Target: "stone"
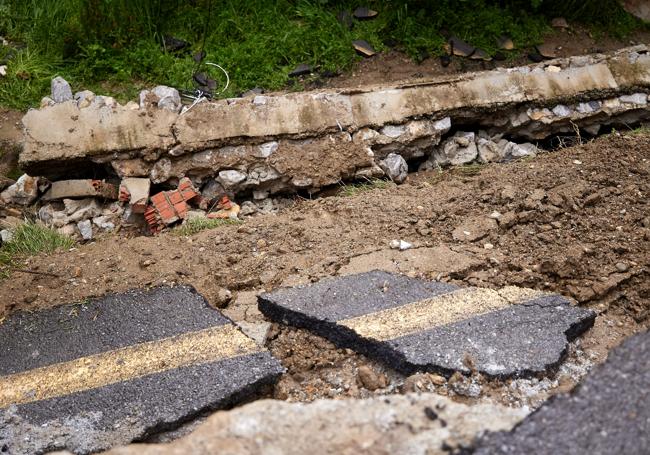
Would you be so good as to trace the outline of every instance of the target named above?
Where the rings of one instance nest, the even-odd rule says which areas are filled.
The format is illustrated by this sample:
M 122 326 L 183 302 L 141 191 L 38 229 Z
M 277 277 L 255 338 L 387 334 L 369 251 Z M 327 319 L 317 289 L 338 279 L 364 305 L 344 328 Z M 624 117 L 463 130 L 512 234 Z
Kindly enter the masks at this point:
M 242 329 L 242 330 L 246 335 L 256 341 L 259 345 L 264 346 L 266 342 L 267 338 L 271 325 L 271 323 L 267 322 L 255 322 L 239 321 L 235 323 Z
M 388 385 L 388 380 L 386 376 L 382 373 L 378 373 L 372 368 L 366 365 L 363 365 L 358 368 L 357 372 L 357 376 L 361 385 L 369 391 L 373 391 L 384 388 Z
M 172 165 L 171 161 L 167 158 L 162 158 L 156 162 L 151 170 L 150 175 L 150 179 L 152 183 L 157 184 L 162 183 L 167 181 L 171 178 L 172 174 Z
M 14 184 L 10 186 L 0 193 L 0 199 L 7 204 L 13 204 L 27 206 L 34 202 L 38 196 L 39 177 L 32 177 L 24 173 Z
M 102 209 L 96 199 L 91 198 L 77 200 L 69 199 L 63 199 L 64 209 L 64 213 L 66 217 L 64 224 L 71 223 L 76 223 L 80 221 L 91 219 L 102 215 Z
M 182 106 L 180 95 L 177 89 L 172 87 L 162 86 L 157 86 L 152 90 L 153 94 L 157 96 L 159 100 L 157 106 L 162 109 L 166 109 L 173 112 L 179 112 Z
M 394 182 L 399 184 L 404 182 L 408 175 L 408 165 L 405 160 L 400 154 L 390 153 L 384 160 L 380 161 L 379 166 L 388 177 Z
M 151 181 L 146 178 L 125 178 L 120 182 L 119 193 L 119 200 L 122 202 L 128 202 L 131 206 L 131 210 L 135 213 L 144 213 L 149 199 Z
M 11 242 L 13 238 L 13 232 L 7 229 L 3 229 L 1 230 L 0 231 L 0 246 L 5 243 L 9 243 Z
M 74 95 L 74 99 L 76 102 L 78 107 L 81 109 L 88 107 L 92 104 L 95 98 L 95 94 L 89 90 L 83 90 L 85 91 L 76 92 Z
M 568 343 L 592 326 L 596 315 L 593 311 L 573 306 L 563 296 L 510 286 L 499 290 L 483 288 L 461 288 L 447 283 L 425 281 L 380 271 L 370 272 L 323 280 L 315 284 L 284 288 L 258 296 L 258 308 L 269 320 L 305 329 L 326 338 L 341 348 L 352 349 L 405 374 L 423 371 L 449 376 L 454 372 L 469 374 L 470 370 L 493 377 L 531 376 L 543 373 L 559 364 L 565 355 Z
M 634 93 L 636 94 L 620 96 L 619 99 L 622 103 L 638 105 L 644 106 L 647 105 L 648 95 L 644 93 Z
M 69 84 L 66 80 L 59 76 L 57 76 L 51 80 L 51 99 L 56 103 L 61 103 L 73 100 L 72 90 Z
M 128 159 L 126 160 L 112 160 L 111 165 L 120 178 L 141 177 L 148 177 L 152 169 L 151 170 L 152 165 L 147 163 L 141 159 Z
M 92 240 L 93 236 L 92 222 L 89 220 L 78 221 L 77 226 L 78 230 L 82 238 L 82 239 L 87 241 Z
M 255 214 L 258 210 L 258 208 L 253 201 L 244 201 L 241 205 L 239 216 L 249 216 Z
M 230 189 L 234 188 L 238 185 L 246 180 L 247 175 L 243 173 L 236 170 L 225 170 L 218 173 L 217 181 L 225 188 Z
M 218 200 L 225 196 L 229 194 L 224 187 L 220 182 L 215 179 L 210 179 L 203 187 L 201 190 L 201 196 L 206 199 L 211 200 Z
M 331 400 L 318 400 L 308 403 L 294 403 L 277 400 L 260 400 L 229 411 L 222 411 L 212 415 L 192 433 L 167 444 L 136 444 L 111 450 L 107 455 L 166 455 L 190 453 L 200 455 L 216 454 L 229 455 L 246 454 L 250 455 L 279 454 L 295 455 L 310 453 L 335 454 L 385 454 L 444 455 L 453 450 L 469 447 L 476 436 L 487 431 L 509 430 L 530 412 L 525 408 L 512 408 L 494 403 L 480 403 L 470 406 L 433 393 L 393 395 L 361 399 Z M 431 418 L 433 409 L 437 418 Z
M 479 160 L 483 163 L 495 162 L 499 162 L 503 160 L 504 156 L 504 151 L 498 144 L 491 140 L 483 138 L 479 138 L 477 142 L 478 154 Z
M 79 179 L 75 180 L 67 180 L 52 182 L 49 190 L 40 198 L 45 201 L 58 200 L 66 198 L 74 198 L 97 197 L 114 200 L 118 199 L 118 191 L 116 186 L 102 180 L 84 179 Z
M 78 453 L 93 453 L 139 440 L 161 431 L 171 430 L 209 410 L 224 408 L 255 397 L 266 386 L 273 384 L 284 370 L 278 361 L 267 351 L 245 335 L 217 310 L 209 306 L 201 295 L 185 285 L 130 291 L 72 305 L 66 305 L 37 312 L 14 313 L 0 325 L 0 385 L 0 446 L 13 455 L 40 453 L 63 449 Z
M 553 114 L 554 114 L 559 117 L 567 117 L 571 116 L 571 112 L 572 113 L 570 108 L 564 105 L 556 105 L 552 110 Z
M 596 455 L 650 453 L 650 433 L 647 426 L 650 421 L 650 407 L 648 403 L 648 392 L 650 388 L 650 332 L 646 331 L 629 338 L 620 346 L 610 352 L 605 363 L 594 368 L 572 392 L 556 395 L 527 418 L 511 432 L 491 432 L 479 440 L 473 453 L 479 455 L 533 453 L 541 455 L 590 453 Z
M 409 249 L 412 248 L 412 244 L 403 240 L 392 240 L 389 245 L 391 249 L 395 249 L 397 250 L 404 251 Z
M 271 156 L 278 148 L 280 144 L 276 141 L 272 141 L 260 145 L 258 148 L 259 152 L 259 156 L 262 158 L 267 158 Z
M 457 132 L 453 136 L 442 143 L 434 152 L 432 157 L 437 164 L 441 166 L 452 165 L 461 165 L 470 163 L 478 157 L 478 149 L 475 140 L 475 133 L 471 132 Z
M 394 139 L 399 137 L 405 133 L 406 129 L 404 125 L 387 125 L 380 130 L 380 133 L 390 138 Z
M 115 229 L 115 224 L 112 220 L 114 219 L 109 216 L 105 215 L 101 215 L 103 216 L 96 217 L 92 220 L 94 225 L 101 229 L 109 231 Z

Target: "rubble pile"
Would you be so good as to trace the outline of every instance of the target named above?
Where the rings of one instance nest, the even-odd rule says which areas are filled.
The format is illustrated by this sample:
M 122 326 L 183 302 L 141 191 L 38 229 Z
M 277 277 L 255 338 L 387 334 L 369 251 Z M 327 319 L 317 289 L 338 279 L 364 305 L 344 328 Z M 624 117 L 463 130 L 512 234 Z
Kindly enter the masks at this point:
M 87 237 L 92 226 L 117 226 L 122 223 L 147 224 L 153 233 L 183 220 L 195 208 L 208 217 L 227 218 L 275 211 L 288 203 L 283 195 L 313 194 L 344 181 L 385 178 L 402 184 L 412 168 L 426 169 L 468 164 L 507 161 L 540 153 L 536 142 L 561 133 L 598 134 L 602 125 L 629 125 L 650 118 L 647 92 L 650 87 L 650 57 L 647 46 L 641 45 L 604 55 L 600 54 L 552 60 L 534 65 L 464 74 L 448 78 L 393 86 L 296 93 L 273 96 L 260 95 L 183 105 L 177 89 L 161 86 L 141 92 L 138 100 L 121 105 L 115 99 L 85 90 L 74 94 L 69 84 L 59 76 L 52 81 L 51 95 L 24 116 L 24 146 L 18 163 L 27 174 L 3 190 L 0 197 L 5 204 L 30 205 L 39 201 L 44 221 L 67 232 L 84 230 Z M 89 199 L 80 215 L 75 212 L 76 201 Z

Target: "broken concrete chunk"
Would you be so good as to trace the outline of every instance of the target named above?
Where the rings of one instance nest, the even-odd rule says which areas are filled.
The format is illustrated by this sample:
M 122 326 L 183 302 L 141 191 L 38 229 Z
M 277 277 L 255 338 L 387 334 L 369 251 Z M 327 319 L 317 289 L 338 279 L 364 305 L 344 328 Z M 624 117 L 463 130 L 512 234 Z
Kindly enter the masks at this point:
M 115 229 L 115 223 L 113 222 L 113 218 L 107 215 L 101 215 L 103 216 L 96 217 L 92 219 L 93 224 L 99 228 L 105 230 L 110 231 L 114 229 Z
M 225 170 L 219 172 L 217 179 L 218 182 L 222 184 L 226 188 L 233 188 L 247 179 L 247 175 L 243 173 L 236 170 Z
M 95 95 L 92 91 L 88 90 L 77 92 L 74 95 L 74 99 L 77 103 L 77 106 L 81 109 L 85 108 L 91 105 L 95 99 Z
M 442 282 L 429 282 L 378 271 L 325 280 L 313 285 L 282 289 L 258 296 L 260 311 L 272 320 L 304 328 L 328 339 L 339 346 L 354 349 L 402 372 L 429 371 L 449 376 L 456 371 L 469 374 L 471 368 L 486 375 L 502 377 L 534 375 L 545 371 L 562 360 L 569 342 L 593 325 L 595 312 L 572 306 L 564 297 L 516 287 L 504 288 L 498 291 L 479 288 L 462 288 Z
M 172 174 L 172 165 L 171 161 L 167 158 L 162 158 L 156 162 L 150 172 L 150 178 L 153 184 L 157 184 L 165 182 L 171 178 Z
M 453 165 L 461 165 L 470 163 L 476 159 L 478 155 L 478 150 L 475 141 L 475 133 L 471 132 L 458 132 L 442 143 L 434 152 L 432 156 L 439 166 Z
M 144 213 L 149 197 L 151 182 L 148 178 L 126 178 L 121 181 L 119 192 L 119 200 L 123 202 L 127 202 L 131 205 L 133 213 Z
M 280 363 L 254 341 L 246 336 L 191 288 L 180 286 L 130 291 L 87 302 L 35 312 L 17 313 L 0 325 L 0 337 L 3 341 L 0 353 L 0 446 L 13 455 L 41 453 L 64 449 L 77 453 L 93 453 L 141 439 L 157 431 L 173 429 L 206 411 L 222 408 L 257 395 L 262 387 L 273 383 L 283 371 Z
M 510 432 L 490 433 L 479 440 L 473 453 L 479 455 L 536 453 L 542 455 L 563 454 L 635 454 L 650 453 L 650 445 L 648 393 L 650 389 L 650 332 L 645 331 L 630 338 L 610 353 L 606 362 L 593 370 L 579 386 L 569 393 L 555 396 Z
M 162 86 L 157 86 L 152 90 L 153 94 L 157 96 L 159 100 L 158 101 L 157 106 L 162 109 L 166 109 L 175 112 L 179 112 L 182 105 L 180 97 L 178 90 L 172 87 Z
M 69 84 L 66 80 L 59 76 L 57 76 L 51 80 L 51 96 L 52 100 L 56 103 L 61 103 L 73 100 L 72 90 Z
M 623 103 L 639 105 L 645 106 L 648 101 L 648 95 L 644 93 L 637 93 L 630 95 L 625 95 L 618 98 Z
M 53 182 L 49 190 L 41 197 L 45 201 L 57 200 L 67 198 L 101 197 L 107 199 L 116 200 L 118 197 L 117 187 L 102 180 L 84 179 L 78 180 L 68 180 Z
M 64 214 L 67 216 L 65 224 L 70 223 L 75 223 L 79 221 L 93 218 L 102 215 L 102 209 L 96 199 L 92 198 L 80 199 L 82 200 L 65 199 L 63 200 L 64 206 Z
M 125 160 L 112 160 L 111 165 L 120 178 L 137 177 L 142 177 L 149 176 L 153 166 L 141 159 L 127 159 Z M 171 169 L 171 162 L 169 162 L 170 166 Z
M 16 182 L 0 193 L 0 198 L 5 203 L 10 204 L 25 205 L 23 206 L 29 205 L 35 201 L 38 196 L 39 177 L 32 177 L 24 173 Z
M 80 234 L 83 240 L 92 240 L 93 236 L 92 222 L 89 220 L 85 220 L 77 223 L 77 227 Z
M 404 182 L 408 175 L 408 165 L 405 160 L 400 154 L 390 153 L 386 158 L 379 163 L 379 165 L 386 175 L 394 182 L 399 184 Z

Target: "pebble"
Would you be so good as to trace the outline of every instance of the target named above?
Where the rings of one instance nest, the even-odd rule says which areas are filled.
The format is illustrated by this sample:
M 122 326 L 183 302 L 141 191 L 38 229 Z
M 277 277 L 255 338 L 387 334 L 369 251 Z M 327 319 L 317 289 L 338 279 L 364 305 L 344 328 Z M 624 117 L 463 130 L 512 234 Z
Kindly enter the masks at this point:
M 496 220 L 500 219 L 502 215 L 501 213 L 497 211 L 493 211 L 488 217 Z
M 618 262 L 615 266 L 618 271 L 622 273 L 626 272 L 629 270 L 629 266 L 626 263 L 622 262 Z
M 402 251 L 412 248 L 412 244 L 403 240 L 399 240 L 395 239 L 391 241 L 389 245 L 391 249 L 398 249 Z
M 388 381 L 385 375 L 381 373 L 378 373 L 368 366 L 364 365 L 358 368 L 358 378 L 363 387 L 370 391 L 373 391 L 379 389 L 384 388 L 388 385 Z
M 484 246 L 485 249 L 489 249 L 490 250 L 494 248 L 494 245 L 490 243 L 485 243 Z
M 579 160 L 573 160 L 573 164 L 578 165 L 584 164 Z

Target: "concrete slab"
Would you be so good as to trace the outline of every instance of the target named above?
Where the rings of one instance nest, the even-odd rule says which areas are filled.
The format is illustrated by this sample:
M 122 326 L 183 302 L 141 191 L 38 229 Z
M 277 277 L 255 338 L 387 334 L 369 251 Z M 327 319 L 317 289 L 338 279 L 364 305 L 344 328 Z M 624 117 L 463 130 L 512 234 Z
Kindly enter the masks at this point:
M 592 326 L 595 318 L 594 312 L 571 305 L 564 297 L 511 286 L 497 291 L 479 288 L 462 288 L 442 282 L 429 282 L 380 271 L 373 271 L 324 281 L 311 285 L 279 290 L 258 296 L 259 308 L 270 320 L 305 328 L 343 347 L 352 348 L 407 374 L 417 371 L 429 371 L 450 375 L 457 371 L 468 373 L 473 370 L 495 377 L 527 376 L 543 372 L 559 363 L 565 354 L 567 343 Z
M 246 336 L 218 311 L 208 306 L 204 298 L 188 287 L 161 287 L 146 291 L 138 290 L 112 295 L 86 303 L 63 306 L 35 313 L 18 313 L 0 325 L 0 444 L 2 453 L 31 454 L 66 448 L 76 453 L 89 453 L 128 443 L 159 431 L 171 429 L 205 411 L 222 408 L 259 393 L 260 387 L 274 382 L 283 370 L 279 362 L 252 340 Z
M 541 455 L 548 454 L 650 454 L 650 331 L 632 337 L 610 353 L 608 360 L 592 372 L 572 393 L 559 396 L 545 404 L 512 431 L 488 434 L 478 444 L 474 454 L 479 455 L 536 453 Z
M 66 180 L 53 182 L 47 192 L 43 195 L 42 199 L 46 201 L 69 198 L 102 197 L 102 198 L 114 200 L 118 199 L 118 190 L 116 186 L 101 180 L 85 179 L 79 179 L 75 180 Z

